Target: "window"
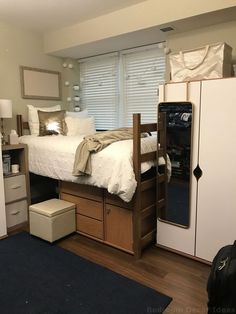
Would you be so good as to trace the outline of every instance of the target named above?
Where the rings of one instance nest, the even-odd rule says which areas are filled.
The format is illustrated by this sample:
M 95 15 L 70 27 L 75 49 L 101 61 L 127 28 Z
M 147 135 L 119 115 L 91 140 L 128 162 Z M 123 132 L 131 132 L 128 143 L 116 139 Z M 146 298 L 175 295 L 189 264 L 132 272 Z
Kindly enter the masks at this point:
M 88 110 L 90 114 L 94 116 L 97 129 L 109 129 L 121 126 L 132 126 L 132 113 L 142 113 L 142 122 L 152 122 L 156 119 L 158 99 L 158 86 L 160 82 L 163 82 L 165 74 L 165 55 L 162 49 L 158 48 L 158 44 L 145 47 L 123 51 L 118 53 L 105 55 L 98 57 L 89 58 L 80 60 L 80 73 L 81 95 L 82 103 Z
M 142 113 L 142 121 L 146 123 L 155 121 L 157 113 L 158 93 L 158 86 L 160 82 L 163 82 L 165 73 L 165 56 L 162 49 L 155 48 L 146 48 L 145 50 L 130 52 L 126 52 L 122 53 L 123 69 L 124 76 L 123 79 L 123 116 L 122 121 L 125 126 L 132 126 L 132 113 Z
M 83 106 L 87 108 L 90 115 L 95 116 L 96 129 L 110 129 L 116 127 L 118 124 L 118 87 L 118 57 L 116 53 L 115 55 L 108 55 L 100 57 L 91 58 L 83 60 L 80 64 L 80 79 L 82 102 Z

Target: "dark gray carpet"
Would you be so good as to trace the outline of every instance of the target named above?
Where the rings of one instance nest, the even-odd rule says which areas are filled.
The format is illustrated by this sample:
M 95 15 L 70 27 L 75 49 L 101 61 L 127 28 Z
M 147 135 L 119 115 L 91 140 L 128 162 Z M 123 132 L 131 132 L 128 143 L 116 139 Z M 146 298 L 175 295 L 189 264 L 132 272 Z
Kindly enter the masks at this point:
M 27 233 L 23 232 L 0 241 L 0 314 L 18 314 L 25 313 L 29 314 L 42 313 L 49 314 L 53 313 L 74 314 L 125 314 L 162 313 L 171 301 L 170 297 L 166 296 L 127 278 L 82 258 L 57 246 L 31 236 Z

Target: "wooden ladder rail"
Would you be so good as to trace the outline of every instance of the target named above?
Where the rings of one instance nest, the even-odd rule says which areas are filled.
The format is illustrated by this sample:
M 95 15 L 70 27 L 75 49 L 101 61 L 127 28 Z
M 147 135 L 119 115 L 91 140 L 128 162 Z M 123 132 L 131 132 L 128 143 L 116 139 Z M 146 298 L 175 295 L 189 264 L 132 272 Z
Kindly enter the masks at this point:
M 145 220 L 153 216 L 153 213 L 156 214 L 156 199 L 153 203 L 149 203 L 144 200 L 146 196 L 145 192 L 154 190 L 155 195 L 156 180 L 155 176 L 146 180 L 142 181 L 141 174 L 141 163 L 147 161 L 152 160 L 156 160 L 157 153 L 155 151 L 147 153 L 141 154 L 141 133 L 148 132 L 157 131 L 157 123 L 141 124 L 141 114 L 133 114 L 133 163 L 135 176 L 137 184 L 134 200 L 133 225 L 133 246 L 134 254 L 135 258 L 140 258 L 142 250 L 145 246 L 153 241 L 156 235 L 156 229 L 150 228 L 145 232 L 142 224 Z

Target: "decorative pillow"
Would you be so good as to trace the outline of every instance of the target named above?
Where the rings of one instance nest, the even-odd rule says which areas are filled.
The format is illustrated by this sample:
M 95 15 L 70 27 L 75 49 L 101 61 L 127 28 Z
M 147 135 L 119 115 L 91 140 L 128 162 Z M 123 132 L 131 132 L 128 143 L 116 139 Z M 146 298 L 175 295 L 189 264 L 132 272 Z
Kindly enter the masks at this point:
M 73 111 L 73 112 L 68 111 L 66 112 L 66 116 L 72 117 L 83 118 L 87 118 L 88 116 L 88 112 L 86 108 L 85 110 L 77 112 Z
M 34 135 L 38 135 L 39 133 L 39 125 L 38 110 L 43 111 L 51 112 L 53 111 L 57 111 L 61 110 L 61 106 L 59 105 L 57 105 L 49 107 L 35 107 L 31 105 L 27 105 L 28 109 L 28 121 L 30 130 L 30 134 Z
M 51 112 L 47 112 L 38 110 L 39 124 L 39 136 L 54 135 L 63 134 L 61 135 L 66 135 L 67 129 L 65 121 L 65 110 Z
M 84 136 L 90 135 L 95 133 L 96 131 L 93 117 L 84 118 L 80 118 L 70 117 L 66 116 L 65 120 L 67 127 L 67 136 L 73 136 L 77 135 Z

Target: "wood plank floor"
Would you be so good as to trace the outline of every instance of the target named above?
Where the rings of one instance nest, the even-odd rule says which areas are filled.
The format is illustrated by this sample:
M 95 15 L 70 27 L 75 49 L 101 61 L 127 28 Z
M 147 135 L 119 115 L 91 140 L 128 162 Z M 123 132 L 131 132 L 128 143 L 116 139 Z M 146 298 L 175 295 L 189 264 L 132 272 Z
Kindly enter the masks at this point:
M 201 263 L 154 246 L 147 249 L 139 260 L 135 260 L 133 256 L 107 246 L 77 234 L 74 234 L 58 242 L 58 245 L 87 259 L 101 265 L 150 287 L 173 298 L 173 300 L 164 313 L 196 313 L 201 314 L 207 313 L 207 300 L 206 285 L 210 270 L 210 266 Z M 152 313 L 158 313 L 157 309 L 153 309 Z

